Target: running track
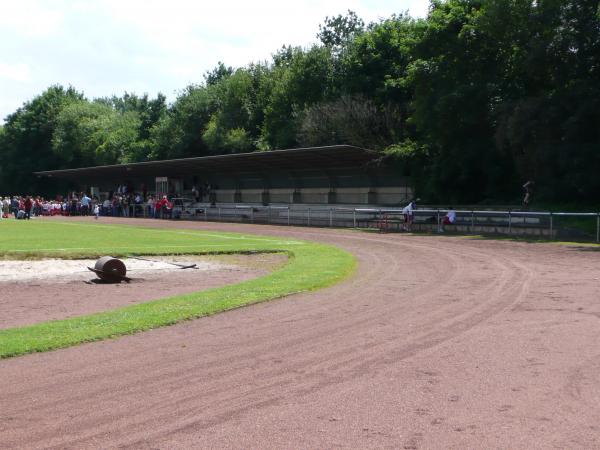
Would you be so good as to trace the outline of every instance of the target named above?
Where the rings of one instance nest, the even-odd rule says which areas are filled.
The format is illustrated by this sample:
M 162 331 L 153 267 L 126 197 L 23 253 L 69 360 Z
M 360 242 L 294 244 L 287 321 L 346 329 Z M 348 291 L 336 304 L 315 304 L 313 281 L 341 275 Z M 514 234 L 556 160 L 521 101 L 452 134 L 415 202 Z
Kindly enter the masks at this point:
M 600 448 L 600 252 L 589 248 L 434 236 L 363 233 L 354 231 L 206 223 L 146 221 L 139 219 L 132 223 L 288 236 L 335 244 L 355 254 L 360 264 L 356 276 L 331 288 L 290 297 L 128 337 L 0 361 L 0 448 L 165 448 L 299 449 L 562 448 Z

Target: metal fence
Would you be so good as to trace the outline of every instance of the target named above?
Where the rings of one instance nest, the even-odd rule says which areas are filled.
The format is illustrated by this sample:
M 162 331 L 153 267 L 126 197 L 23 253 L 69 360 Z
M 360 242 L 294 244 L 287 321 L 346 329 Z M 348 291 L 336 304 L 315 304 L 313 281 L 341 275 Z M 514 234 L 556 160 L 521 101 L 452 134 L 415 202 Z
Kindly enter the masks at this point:
M 456 210 L 456 222 L 450 225 L 443 225 L 443 219 L 448 209 L 418 209 L 414 211 L 414 220 L 411 231 L 438 232 L 457 232 L 467 234 L 498 234 L 514 236 L 536 236 L 550 239 L 567 238 L 600 242 L 600 213 L 539 212 L 514 210 L 503 211 L 497 210 Z M 406 224 L 401 208 L 369 208 L 306 206 L 301 205 L 281 206 L 237 205 L 181 205 L 174 208 L 170 218 L 179 219 L 247 223 L 260 223 L 286 225 L 321 227 L 372 228 L 385 232 L 402 231 Z

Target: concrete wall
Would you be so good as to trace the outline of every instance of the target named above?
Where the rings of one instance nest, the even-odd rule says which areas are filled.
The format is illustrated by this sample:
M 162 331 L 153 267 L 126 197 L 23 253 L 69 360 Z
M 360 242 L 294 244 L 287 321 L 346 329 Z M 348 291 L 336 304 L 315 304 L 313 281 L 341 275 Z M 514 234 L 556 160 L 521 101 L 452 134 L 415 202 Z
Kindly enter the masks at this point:
M 406 204 L 414 196 L 411 188 L 407 186 L 398 186 L 396 187 L 383 187 L 337 188 L 333 189 L 325 188 L 303 188 L 241 189 L 215 189 L 216 203 L 241 203 L 264 204 L 280 203 L 289 204 L 353 204 L 397 206 Z M 187 196 L 191 196 L 191 191 L 183 193 Z

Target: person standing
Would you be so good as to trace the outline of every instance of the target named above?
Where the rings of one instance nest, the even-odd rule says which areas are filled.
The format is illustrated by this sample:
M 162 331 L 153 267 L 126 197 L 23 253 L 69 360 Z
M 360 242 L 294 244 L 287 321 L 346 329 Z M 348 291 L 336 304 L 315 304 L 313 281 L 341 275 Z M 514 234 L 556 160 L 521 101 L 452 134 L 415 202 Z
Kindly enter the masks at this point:
M 76 193 L 74 191 L 71 198 L 70 207 L 70 215 L 72 216 L 79 215 L 78 206 L 79 205 L 80 205 L 79 199 Z
M 91 198 L 86 195 L 88 194 L 84 193 L 83 194 L 80 201 L 81 205 L 81 214 L 82 216 L 86 216 L 89 214 L 90 210 L 90 206 Z
M 403 208 L 402 213 L 404 214 L 404 218 L 405 222 L 403 228 L 404 231 L 412 231 L 412 226 L 414 219 L 414 211 L 416 208 L 416 203 L 413 199 Z
M 108 197 L 102 203 L 101 215 L 106 216 L 112 215 L 111 204 L 112 206 L 112 204 Z M 109 213 L 110 211 L 110 215 Z
M 4 218 L 8 218 L 10 213 L 10 206 L 11 208 L 10 200 L 8 197 L 4 197 L 3 201 L 2 202 L 2 216 L 3 214 Z
M 23 208 L 25 213 L 24 218 L 28 220 L 30 219 L 31 215 L 31 211 L 33 204 L 32 200 L 31 200 L 30 196 L 26 196 L 26 197 L 23 203 Z
M 154 218 L 155 216 L 155 201 L 153 197 L 151 196 L 149 196 L 147 202 L 146 210 L 147 212 L 147 216 L 151 218 Z
M 527 210 L 529 207 L 532 192 L 534 183 L 534 181 L 528 180 L 523 186 L 524 192 L 524 196 L 522 204 L 523 204 L 523 208 Z
M 13 196 L 10 203 L 11 211 L 14 215 L 15 219 L 16 219 L 18 214 L 19 208 L 19 199 L 15 196 Z
M 123 212 L 123 216 L 125 217 L 129 217 L 129 213 L 130 199 L 128 195 L 123 195 L 121 198 L 121 207 Z

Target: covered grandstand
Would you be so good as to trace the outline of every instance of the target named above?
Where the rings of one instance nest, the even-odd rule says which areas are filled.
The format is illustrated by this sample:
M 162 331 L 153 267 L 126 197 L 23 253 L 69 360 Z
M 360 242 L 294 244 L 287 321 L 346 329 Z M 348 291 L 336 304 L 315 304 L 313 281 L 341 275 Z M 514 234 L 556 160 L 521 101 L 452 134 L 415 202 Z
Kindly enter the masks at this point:
M 274 204 L 338 204 L 395 206 L 406 202 L 412 195 L 409 179 L 399 173 L 398 169 L 381 157 L 380 153 L 354 146 L 338 145 L 330 146 L 211 156 L 37 172 L 37 176 L 67 180 L 75 189 L 93 193 L 101 199 L 111 197 L 119 186 L 127 186 L 129 191 L 142 192 L 148 195 L 197 198 L 197 203 L 227 204 L 240 203 L 269 205 Z

